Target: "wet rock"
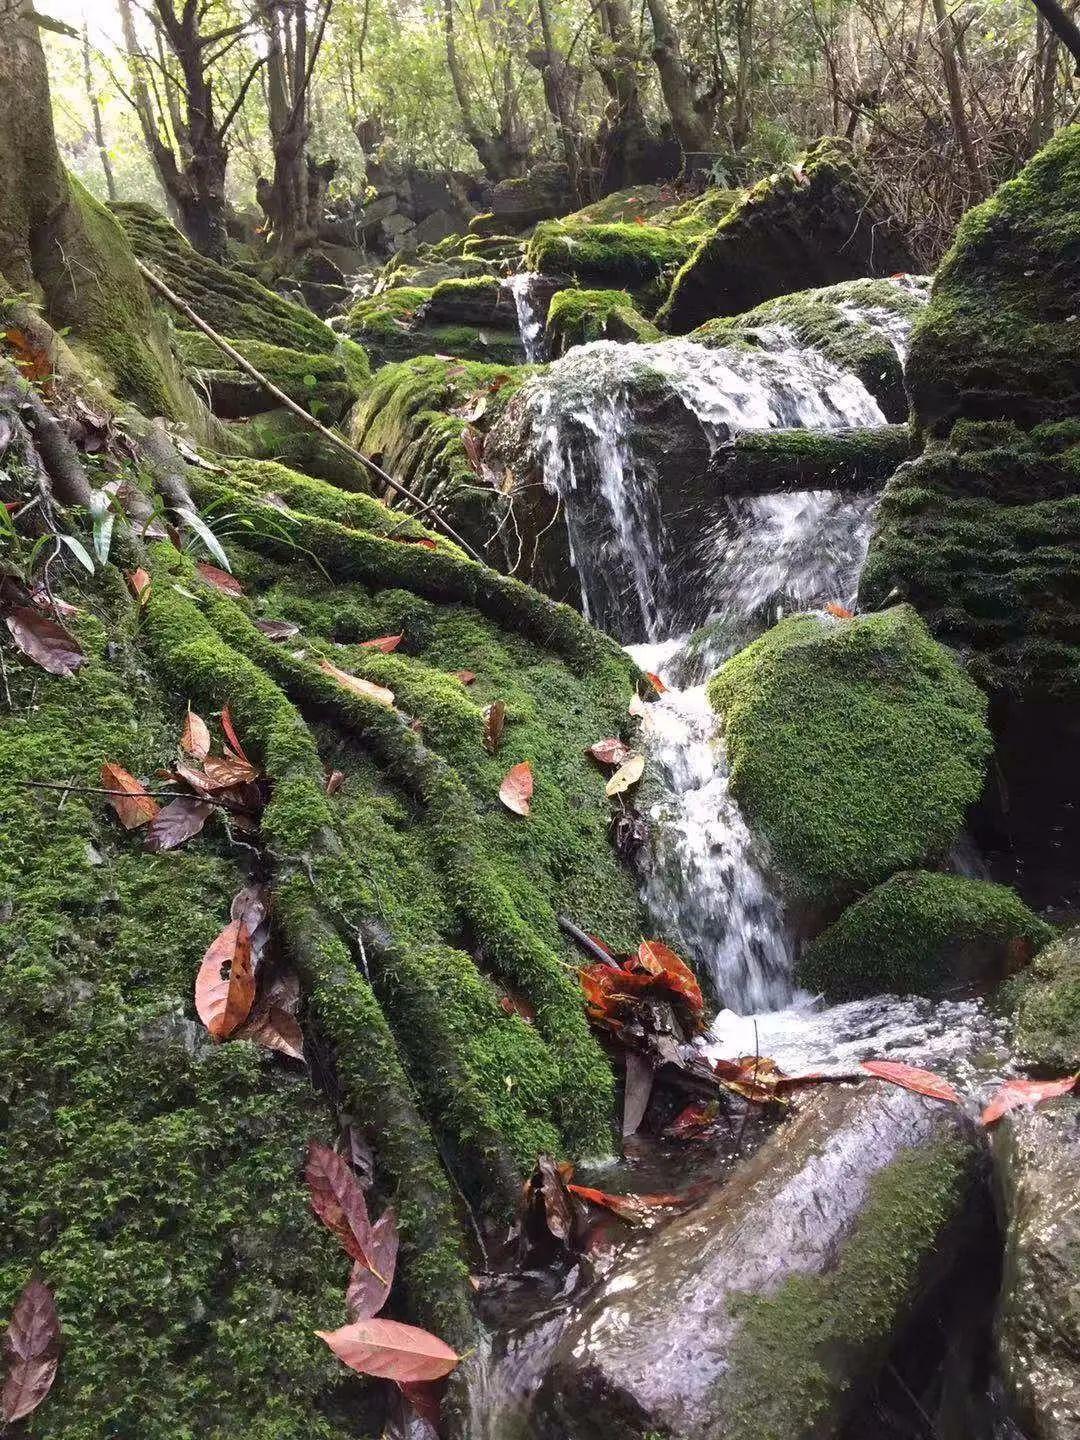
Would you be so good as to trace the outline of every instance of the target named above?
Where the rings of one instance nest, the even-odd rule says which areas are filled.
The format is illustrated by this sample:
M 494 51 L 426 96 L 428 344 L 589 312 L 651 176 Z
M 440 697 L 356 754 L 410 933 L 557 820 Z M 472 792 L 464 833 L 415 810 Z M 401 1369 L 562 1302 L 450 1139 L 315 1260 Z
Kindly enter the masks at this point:
M 874 193 L 874 186 L 846 142 L 830 138 L 805 155 L 799 162 L 755 186 L 699 245 L 674 280 L 669 299 L 657 318 L 664 327 L 681 334 L 716 316 L 735 315 L 769 299 L 813 285 L 828 285 L 860 276 L 885 276 L 914 269 L 912 257 L 900 228 Z
M 1080 1435 L 1080 1100 L 1070 1096 L 1030 1109 L 1014 1110 L 999 1123 L 994 1143 L 994 1156 L 1006 1230 L 1005 1268 L 997 1322 L 999 1358 L 1014 1415 L 1029 1440 L 1077 1440 Z
M 817 1440 L 834 1435 L 872 1385 L 895 1343 L 939 1288 L 971 1237 L 965 1212 L 982 1172 L 974 1128 L 958 1109 L 876 1082 L 830 1088 L 815 1093 L 713 1196 L 644 1241 L 607 1277 L 559 1346 L 539 1394 L 540 1433 L 548 1440 L 638 1440 L 657 1433 L 674 1440 Z
M 572 208 L 573 196 L 568 167 L 560 162 L 543 162 L 534 166 L 523 176 L 504 180 L 495 185 L 490 195 L 490 211 L 495 229 L 521 230 L 540 221 L 564 214 Z
M 1032 963 L 1019 999 L 1014 1042 L 1020 1058 L 1027 1067 L 1053 1074 L 1080 1070 L 1080 928 L 1074 928 L 1044 948 Z

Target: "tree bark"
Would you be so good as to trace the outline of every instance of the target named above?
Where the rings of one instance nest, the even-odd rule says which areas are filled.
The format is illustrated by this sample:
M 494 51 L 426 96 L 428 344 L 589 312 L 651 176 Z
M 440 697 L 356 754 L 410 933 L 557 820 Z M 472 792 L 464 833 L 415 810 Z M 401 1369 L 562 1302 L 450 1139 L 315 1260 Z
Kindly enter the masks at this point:
M 682 57 L 680 37 L 665 0 L 646 0 L 652 24 L 654 40 L 652 55 L 659 74 L 662 93 L 675 135 L 684 153 L 691 161 L 698 160 L 707 152 L 712 140 L 712 127 L 709 116 L 698 107 L 692 82 Z
M 1080 73 L 1080 28 L 1056 0 L 1033 0 L 1034 4 L 1053 32 L 1073 57 Z
M 945 0 L 932 0 L 940 48 L 942 67 L 947 90 L 954 129 L 968 175 L 972 200 L 983 199 L 987 191 L 987 181 L 970 130 L 951 20 L 946 9 Z
M 93 134 L 106 184 L 106 190 L 110 202 L 116 202 L 117 196 L 114 175 L 106 141 L 98 92 L 93 82 L 93 78 L 88 28 L 84 22 L 83 31 L 83 62 L 85 87 L 91 114 Z

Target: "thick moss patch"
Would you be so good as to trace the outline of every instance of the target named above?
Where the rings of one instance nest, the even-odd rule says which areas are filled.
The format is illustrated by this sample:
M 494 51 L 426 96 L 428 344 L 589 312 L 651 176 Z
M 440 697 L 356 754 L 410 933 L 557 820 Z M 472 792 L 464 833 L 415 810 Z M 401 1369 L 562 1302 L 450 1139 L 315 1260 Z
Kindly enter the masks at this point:
M 938 994 L 988 989 L 1026 964 L 1037 948 L 1049 940 L 1054 932 L 1005 887 L 954 875 L 912 871 L 895 875 L 853 904 L 809 946 L 798 967 L 798 983 L 835 1001 L 884 992 Z
M 624 289 L 632 293 L 645 308 L 655 308 L 667 280 L 692 252 L 702 228 L 679 229 L 650 224 L 620 223 L 575 225 L 555 220 L 539 224 L 525 252 L 526 269 L 543 274 L 572 277 L 580 287 Z
M 978 797 L 990 748 L 985 699 L 908 606 L 847 621 L 801 617 L 788 618 L 725 664 L 708 685 L 711 703 L 724 718 L 733 791 L 750 821 L 766 838 L 781 879 L 792 896 L 816 906 L 831 906 L 864 892 L 889 875 L 944 855 L 963 825 L 968 807 Z
M 1050 944 L 1037 955 L 1025 977 L 1018 1005 L 1014 1041 L 1022 1061 L 1033 1068 L 1056 1074 L 1080 1070 L 1080 930 L 1073 929 Z
M 549 308 L 546 325 L 547 344 L 552 358 L 558 357 L 574 346 L 600 340 L 648 342 L 660 339 L 660 332 L 636 310 L 630 295 L 624 290 L 583 290 L 571 288 L 556 293 Z
M 234 349 L 282 391 L 328 425 L 341 418 L 370 378 L 370 368 L 364 350 L 350 339 L 342 342 L 336 354 L 305 353 L 253 340 L 233 340 Z M 177 331 L 178 344 L 185 361 L 200 372 L 201 381 L 210 388 L 215 414 L 258 414 L 274 407 L 276 403 L 257 382 L 246 376 L 215 343 L 198 331 Z

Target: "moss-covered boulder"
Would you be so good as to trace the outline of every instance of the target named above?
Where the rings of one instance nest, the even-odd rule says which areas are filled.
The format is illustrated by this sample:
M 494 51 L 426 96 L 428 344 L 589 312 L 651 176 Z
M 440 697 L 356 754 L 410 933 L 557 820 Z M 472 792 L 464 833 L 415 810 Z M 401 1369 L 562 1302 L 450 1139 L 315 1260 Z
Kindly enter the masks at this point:
M 854 903 L 808 946 L 797 967 L 798 984 L 831 1000 L 843 1000 L 887 992 L 951 996 L 990 989 L 1025 966 L 1054 932 L 1009 889 L 977 879 L 922 871 L 907 871 L 894 875 Z
M 548 351 L 552 358 L 557 358 L 574 346 L 600 340 L 644 342 L 660 339 L 660 332 L 635 309 L 631 296 L 625 290 L 587 290 L 569 288 L 555 293 L 549 308 L 545 329 Z
M 745 432 L 716 447 L 709 461 L 710 483 L 717 492 L 731 496 L 814 490 L 858 493 L 878 489 L 893 475 L 898 466 L 913 455 L 915 444 L 909 426 L 899 424 L 875 427 L 850 427 L 826 432 L 799 428 Z
M 526 249 L 526 267 L 531 271 L 568 279 L 582 288 L 623 289 L 630 292 L 638 303 L 651 312 L 659 302 L 669 279 L 692 252 L 701 230 L 682 231 L 658 225 L 620 222 L 579 225 L 551 222 L 538 226 Z
M 354 303 L 346 322 L 349 333 L 368 349 L 377 363 L 389 363 L 426 355 L 444 355 L 496 364 L 516 364 L 524 359 L 512 297 L 496 278 L 488 277 L 447 278 L 431 286 L 399 285 Z
M 370 379 L 370 368 L 364 350 L 352 340 L 343 340 L 334 354 L 303 353 L 249 339 L 231 342 L 240 355 L 269 379 L 278 389 L 305 407 L 327 426 L 341 419 Z M 217 416 L 229 420 L 260 414 L 276 407 L 278 402 L 256 381 L 239 368 L 215 343 L 198 331 L 178 331 L 176 339 L 185 362 L 195 370 L 210 399 L 212 409 Z
M 723 719 L 733 791 L 750 823 L 765 837 L 780 879 L 790 896 L 816 908 L 829 908 L 857 896 L 895 872 L 934 861 L 945 854 L 963 826 L 969 806 L 979 797 L 990 746 L 984 697 L 908 606 L 849 620 L 812 617 L 787 618 L 725 664 L 709 683 L 709 699 Z
M 696 246 L 672 283 L 670 296 L 657 317 L 658 323 L 678 333 L 688 332 L 714 316 L 736 315 L 768 299 L 804 288 L 809 284 L 826 285 L 861 276 L 884 276 L 913 269 L 912 257 L 897 222 L 892 218 L 869 173 L 846 142 L 829 138 L 787 169 L 762 181 L 747 193 Z
M 932 303 L 913 336 L 908 377 L 915 416 L 930 436 L 945 437 L 957 420 L 1013 420 L 1023 428 L 1079 415 L 1080 347 L 1076 334 L 1080 305 L 1080 124 L 1065 128 L 1010 182 L 963 218 L 954 243 L 935 276 Z
M 904 384 L 904 358 L 911 329 L 924 309 L 927 296 L 926 285 L 902 279 L 861 279 L 776 297 L 737 317 L 711 319 L 690 334 L 693 341 L 710 346 L 750 343 L 774 342 L 778 329 L 797 345 L 819 351 L 842 370 L 856 375 L 876 399 L 889 421 L 898 422 L 907 419 L 908 400 Z
M 1039 952 L 1025 976 L 1018 1003 L 1014 1042 L 1022 1063 L 1033 1069 L 1053 1074 L 1080 1070 L 1080 929 L 1073 929 L 1059 937 Z

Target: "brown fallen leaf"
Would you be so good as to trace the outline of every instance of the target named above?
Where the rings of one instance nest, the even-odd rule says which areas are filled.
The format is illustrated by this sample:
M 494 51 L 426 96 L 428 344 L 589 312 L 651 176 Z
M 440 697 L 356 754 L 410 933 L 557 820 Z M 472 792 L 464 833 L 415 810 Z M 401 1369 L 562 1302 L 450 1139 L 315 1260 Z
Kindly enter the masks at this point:
M 824 608 L 825 612 L 836 618 L 843 619 L 850 619 L 854 618 L 854 612 L 848 608 L 836 602 L 831 601 L 825 604 Z
M 0 1418 L 8 1425 L 32 1413 L 48 1395 L 56 1376 L 60 1355 L 61 1327 L 52 1292 L 46 1284 L 35 1276 L 25 1287 L 16 1303 L 2 1343 L 3 1356 L 6 1363 L 6 1373 L 0 1397 Z
M 505 701 L 497 700 L 486 707 L 483 712 L 483 739 L 484 749 L 490 754 L 496 754 L 500 746 L 505 725 L 506 711 Z
M 333 665 L 328 659 L 319 659 L 319 668 L 334 678 L 341 686 L 362 698 L 390 707 L 394 704 L 394 692 L 378 684 L 350 674 Z
M 215 939 L 205 953 L 196 981 L 195 992 L 196 1011 L 213 1039 L 220 1041 L 229 1037 L 248 1018 L 256 993 L 249 931 L 242 921 L 232 920 Z
M 264 885 L 252 884 L 240 890 L 233 898 L 230 909 L 230 920 L 244 923 L 252 945 L 252 970 L 257 974 L 265 958 L 269 947 L 271 931 L 270 918 L 272 900 L 270 890 Z
M 533 775 L 530 762 L 523 762 L 509 769 L 499 788 L 499 798 L 505 807 L 514 813 L 524 817 L 530 815 L 533 790 Z
M 672 1194 L 642 1194 L 614 1195 L 604 1191 L 571 1183 L 567 1187 L 571 1194 L 589 1203 L 606 1209 L 632 1224 L 641 1224 L 650 1218 L 650 1212 L 660 1209 L 681 1207 L 694 1198 L 693 1194 L 682 1195 Z
M 329 797 L 339 792 L 345 781 L 345 773 L 339 770 L 334 770 L 326 777 L 325 792 Z
M 181 796 L 162 807 L 147 828 L 146 845 L 151 852 L 158 853 L 176 848 L 200 833 L 213 810 L 212 805 L 196 797 Z
M 203 763 L 203 772 L 206 783 L 213 792 L 223 791 L 237 785 L 244 785 L 257 778 L 258 770 L 245 759 L 237 757 L 228 758 L 207 756 Z
M 654 1069 L 647 1059 L 635 1051 L 627 1049 L 625 1057 L 624 1101 L 622 1131 L 624 1138 L 636 1134 L 645 1115 L 653 1089 Z
M 398 543 L 411 545 L 434 551 L 438 548 L 436 541 L 429 537 L 422 536 L 418 537 L 396 536 L 389 536 L 385 538 L 392 539 Z
M 128 572 L 126 576 L 127 582 L 132 593 L 139 602 L 140 606 L 144 606 L 148 602 L 151 583 L 151 578 L 149 573 L 141 567 L 132 572 Z
M 159 812 L 160 808 L 156 800 L 148 794 L 144 786 L 127 771 L 113 762 L 106 761 L 101 767 L 100 780 L 103 789 L 124 792 L 108 796 L 107 802 L 114 810 L 121 824 L 127 831 L 150 823 Z
M 282 1008 L 272 1005 L 265 1006 L 260 1005 L 246 1022 L 234 1032 L 233 1038 L 249 1040 L 263 1048 L 283 1054 L 298 1061 L 304 1061 L 304 1038 L 299 1022 Z
M 336 1237 L 350 1256 L 370 1269 L 377 1268 L 373 1263 L 373 1232 L 363 1191 L 349 1163 L 331 1147 L 313 1139 L 309 1141 L 305 1172 L 311 1206 L 316 1216 Z
M 454 678 L 458 679 L 462 685 L 469 686 L 473 684 L 477 678 L 476 673 L 468 670 L 462 670 L 454 672 L 450 672 Z
M 624 793 L 640 782 L 645 768 L 645 757 L 640 754 L 631 754 L 630 758 L 615 772 L 607 782 L 605 788 L 605 793 L 610 799 Z
M 20 606 L 12 610 L 6 618 L 8 628 L 17 647 L 27 658 L 52 675 L 69 679 L 86 661 L 86 657 L 76 639 L 61 625 L 35 609 Z
M 392 653 L 400 644 L 403 638 L 403 634 L 379 637 L 361 643 L 360 648 L 376 651 L 385 654 Z
M 880 1061 L 861 1061 L 861 1069 L 875 1077 L 935 1099 L 959 1105 L 963 1102 L 958 1092 L 948 1081 L 932 1072 L 900 1062 Z
M 348 1324 L 335 1331 L 315 1331 L 345 1364 L 359 1373 L 407 1384 L 437 1380 L 449 1374 L 460 1363 L 457 1353 L 437 1337 L 416 1327 L 389 1320 L 371 1319 Z
M 197 562 L 196 569 L 203 580 L 222 593 L 234 597 L 243 597 L 245 592 L 241 584 L 228 572 L 207 562 Z
M 257 628 L 270 639 L 276 642 L 280 642 L 293 638 L 300 633 L 300 626 L 284 620 L 262 619 L 254 622 Z
M 232 718 L 230 706 L 227 704 L 222 707 L 221 718 L 222 727 L 230 746 L 240 760 L 251 763 L 239 738 Z
M 180 748 L 195 760 L 202 760 L 209 754 L 211 743 L 210 731 L 204 720 L 189 708 L 180 739 Z
M 659 695 L 665 694 L 668 688 L 659 676 L 651 672 L 643 672 L 645 678 L 655 693 Z
M 346 1307 L 350 1320 L 354 1322 L 375 1317 L 385 1304 L 392 1286 L 399 1246 L 399 1236 L 395 1213 L 392 1207 L 388 1207 L 372 1227 L 370 1257 L 374 1269 L 357 1260 L 351 1272 L 346 1293 Z
M 1011 1110 L 1020 1106 L 1034 1106 L 1046 1100 L 1070 1093 L 1076 1087 L 1079 1075 L 1071 1075 L 1059 1079 L 1049 1080 L 1015 1079 L 1007 1081 L 998 1089 L 982 1112 L 979 1122 L 985 1127 L 995 1123 Z
M 703 996 L 696 976 L 684 960 L 662 942 L 652 940 L 642 941 L 630 966 L 663 978 L 665 988 L 686 1000 L 696 1015 L 704 1010 Z
M 605 738 L 587 747 L 586 751 L 599 765 L 607 767 L 621 767 L 635 754 L 630 747 L 617 738 Z
M 481 432 L 469 424 L 462 432 L 462 444 L 468 461 L 473 472 L 478 476 L 483 476 L 483 456 L 485 441 Z

